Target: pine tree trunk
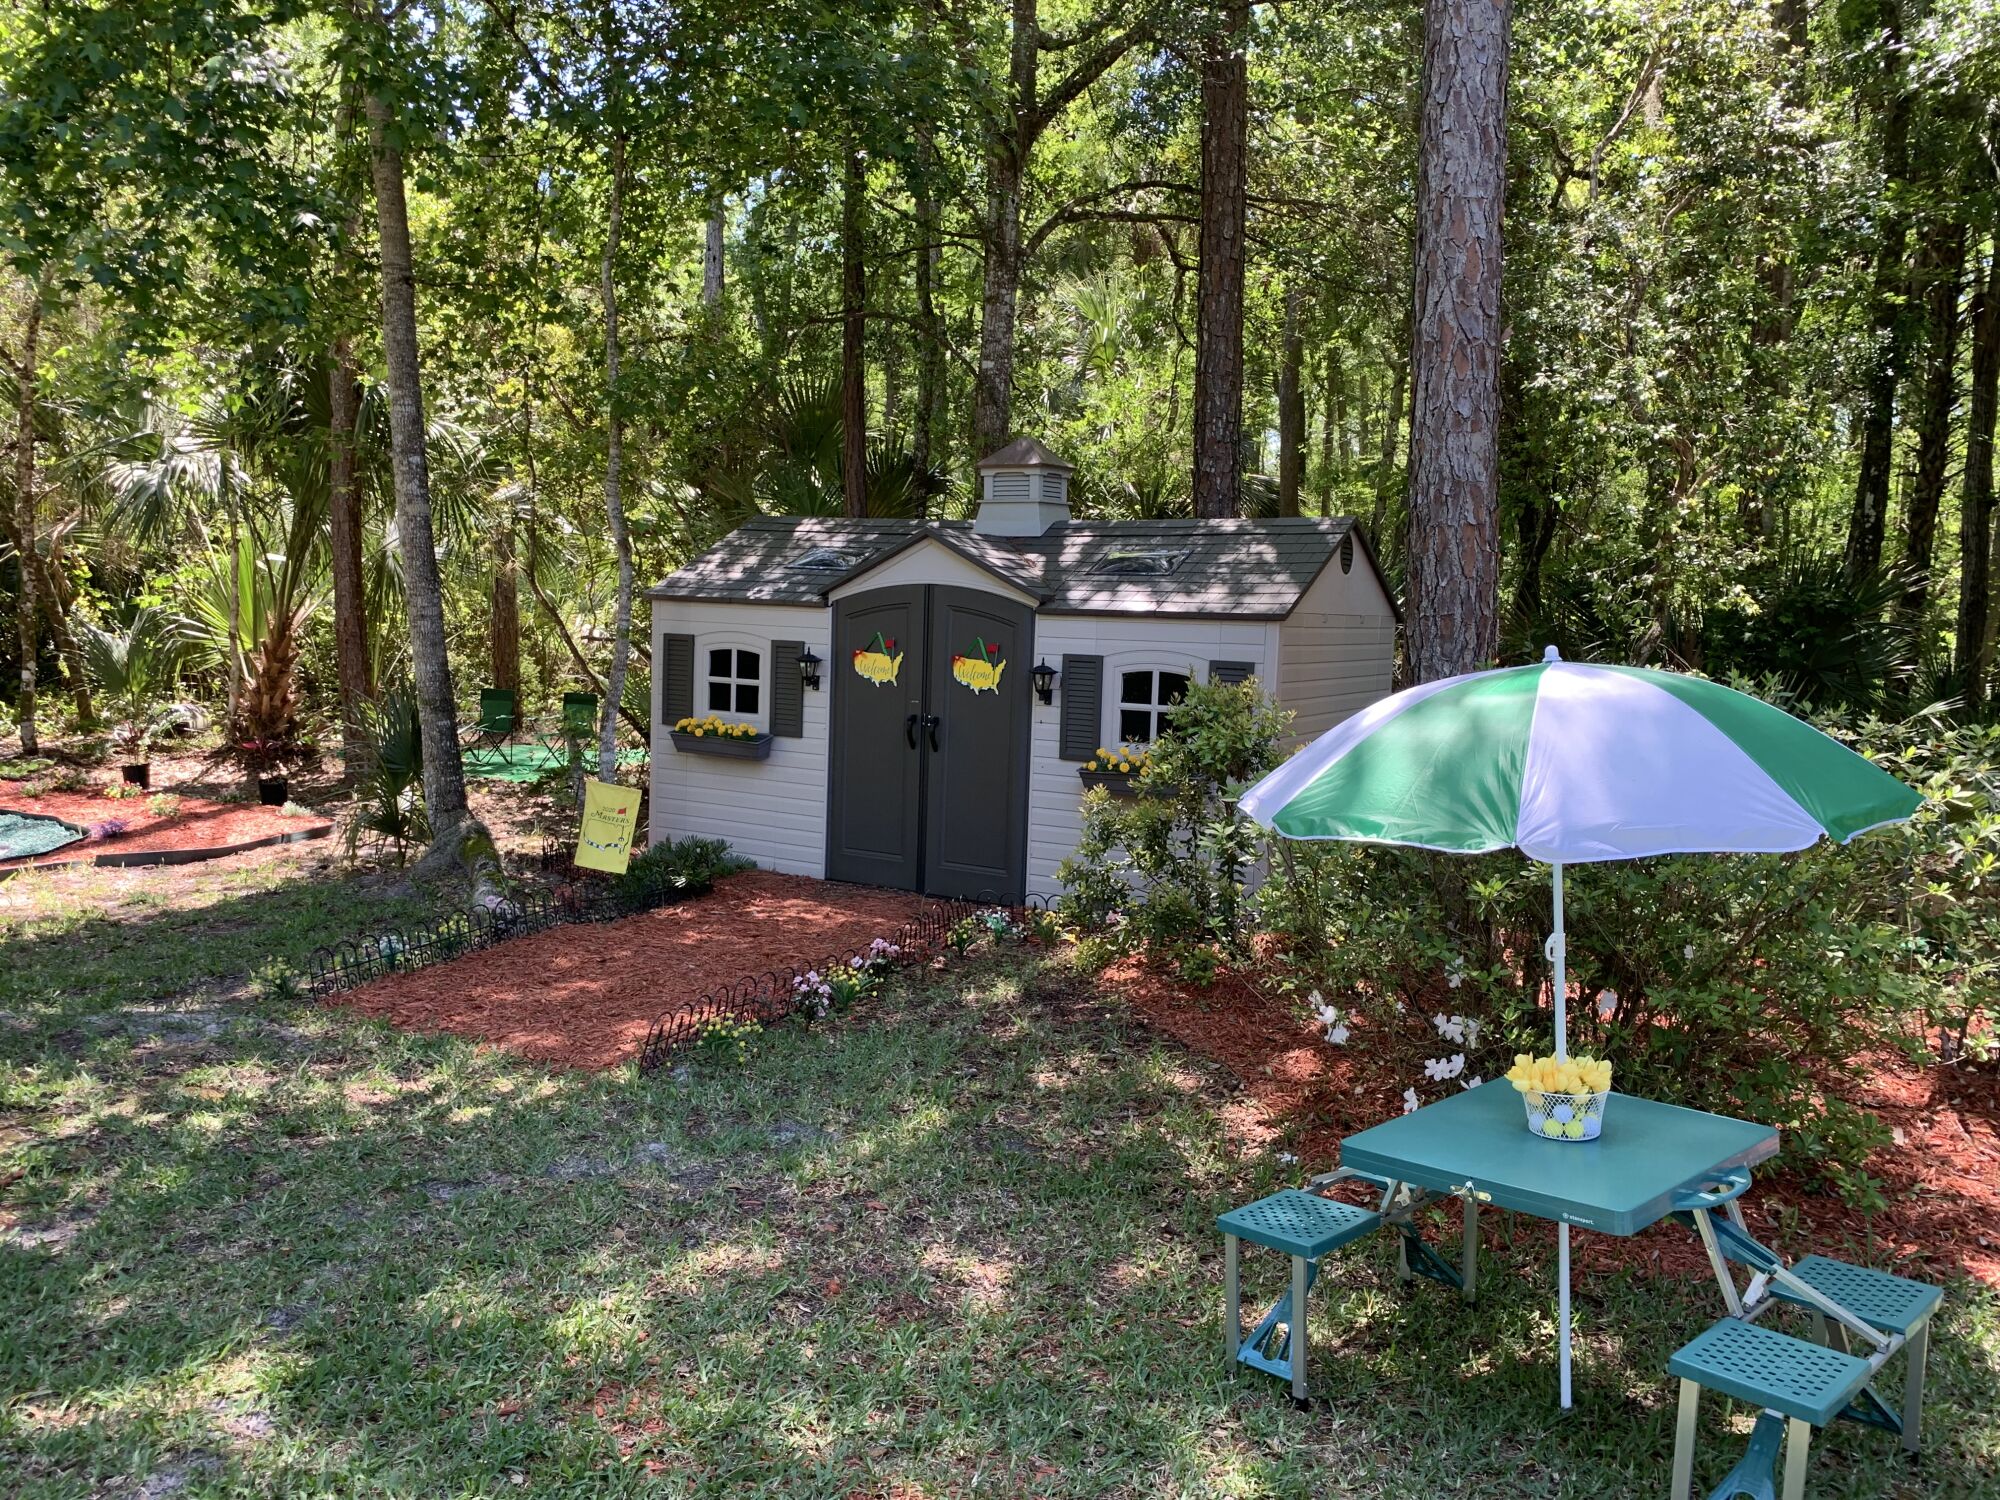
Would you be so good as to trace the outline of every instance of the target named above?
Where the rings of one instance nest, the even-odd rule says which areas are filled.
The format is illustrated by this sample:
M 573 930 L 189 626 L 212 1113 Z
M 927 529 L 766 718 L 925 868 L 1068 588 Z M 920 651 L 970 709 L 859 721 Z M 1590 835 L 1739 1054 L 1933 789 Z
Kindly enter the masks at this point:
M 1903 368 L 1908 324 L 1904 309 L 1908 272 L 1909 216 L 1900 206 L 1910 171 L 1909 133 L 1912 104 L 1905 74 L 1900 0 L 1879 0 L 1884 38 L 1879 107 L 1882 133 L 1882 158 L 1887 199 L 1876 246 L 1870 317 L 1873 346 L 1861 422 L 1861 447 L 1844 562 L 1849 579 L 1859 579 L 1881 565 L 1892 476 L 1895 405 Z
M 1409 480 L 1408 651 L 1412 681 L 1423 682 L 1474 669 L 1492 660 L 1497 652 L 1497 518 L 1502 229 L 1505 181 L 1509 0 L 1426 0 L 1425 57 L 1418 188 Z
M 389 392 L 395 506 L 423 752 L 423 784 L 434 844 L 418 866 L 420 872 L 466 859 L 466 829 L 478 830 L 469 813 L 455 718 L 455 698 L 448 656 L 429 484 L 413 272 L 402 152 L 389 138 L 395 125 L 381 96 L 371 93 L 367 101 L 372 176 L 378 221 L 384 354 Z
M 1927 332 L 1923 366 L 1923 386 L 1916 472 L 1909 493 L 1904 561 L 1910 578 L 1899 607 L 1906 619 L 1919 620 L 1928 606 L 1938 517 L 1947 481 L 1950 452 L 1951 417 L 1957 398 L 1957 363 L 1966 232 L 1964 224 L 1936 223 L 1926 237 L 1923 272 Z
M 33 559 L 39 549 L 35 456 L 39 340 L 42 315 L 42 288 L 31 283 L 16 367 L 17 390 L 14 491 L 15 503 L 11 540 L 17 554 L 16 626 L 20 659 L 16 709 L 21 754 L 33 756 L 39 752 L 37 716 L 37 662 L 40 632 Z
M 842 486 L 844 515 L 860 518 L 866 514 L 866 272 L 863 241 L 866 180 L 859 148 L 850 141 L 844 164 L 842 199 Z
M 1985 279 L 1976 286 L 1968 317 L 1972 342 L 1963 463 L 1960 542 L 1961 570 L 1957 633 L 1958 667 L 1962 693 L 1972 709 L 1984 705 L 1993 642 L 1994 458 L 1996 414 L 2000 414 L 2000 236 L 1996 236 Z
M 329 535 L 331 558 L 333 621 L 342 727 L 343 762 L 351 770 L 359 768 L 368 755 L 368 738 L 364 721 L 364 706 L 373 696 L 367 640 L 361 500 L 355 448 L 358 413 L 357 370 L 349 339 L 344 334 L 333 340 L 329 364 Z M 358 242 L 358 223 L 348 237 L 349 244 Z
M 605 503 L 618 569 L 611 651 L 599 738 L 599 779 L 606 783 L 616 782 L 618 725 L 629 660 L 634 576 L 631 537 L 622 499 L 623 405 L 620 389 L 621 349 L 616 274 L 616 261 L 622 229 L 626 142 L 622 134 L 614 133 L 610 147 L 610 176 L 602 270 L 607 441 L 605 481 Z
M 1281 352 L 1276 391 L 1279 438 L 1279 515 L 1299 516 L 1304 461 L 1306 416 L 1303 377 L 1304 351 L 1300 305 L 1302 298 L 1297 288 L 1288 287 L 1284 296 Z
M 518 567 L 513 518 L 510 514 L 495 531 L 493 541 L 494 566 L 489 608 L 489 644 L 492 686 L 518 691 L 520 686 L 520 637 Z
M 989 152 L 987 218 L 985 235 L 980 346 L 975 383 L 973 424 L 971 438 L 973 459 L 983 458 L 1005 445 L 1010 436 L 1014 330 L 1021 265 L 1021 171 L 1011 141 L 998 143 Z
M 1223 30 L 1209 40 L 1202 64 L 1201 231 L 1195 370 L 1193 509 L 1200 518 L 1239 515 L 1242 454 L 1243 326 L 1247 166 L 1247 5 L 1229 4 L 1222 13 Z
M 1332 502 L 1338 478 L 1336 455 L 1340 450 L 1337 443 L 1344 447 L 1344 438 L 1338 431 L 1339 388 L 1342 380 L 1340 349 L 1338 343 L 1328 343 L 1322 358 L 1321 401 L 1322 410 L 1318 481 L 1320 514 L 1324 517 L 1332 515 Z
M 1392 362 L 1389 396 L 1385 410 L 1374 490 L 1373 508 L 1368 539 L 1379 557 L 1386 557 L 1388 552 L 1388 509 L 1392 492 L 1396 453 L 1401 439 L 1410 365 L 1407 353 L 1409 342 L 1406 331 L 1402 348 Z

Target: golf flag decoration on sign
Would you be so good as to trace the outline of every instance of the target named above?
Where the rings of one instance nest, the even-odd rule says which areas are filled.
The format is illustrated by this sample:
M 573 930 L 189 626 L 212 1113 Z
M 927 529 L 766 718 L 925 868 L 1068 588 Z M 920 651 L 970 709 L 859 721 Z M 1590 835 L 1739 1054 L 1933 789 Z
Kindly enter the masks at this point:
M 593 779 L 585 782 L 584 810 L 574 863 L 580 867 L 622 875 L 628 868 L 640 797 L 636 789 L 601 782 Z

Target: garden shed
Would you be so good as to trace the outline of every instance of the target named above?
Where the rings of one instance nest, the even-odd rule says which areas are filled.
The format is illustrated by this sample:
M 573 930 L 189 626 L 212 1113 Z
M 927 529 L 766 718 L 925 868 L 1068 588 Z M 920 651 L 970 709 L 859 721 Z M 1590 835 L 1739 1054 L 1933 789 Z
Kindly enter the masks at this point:
M 1150 741 L 1190 681 L 1255 677 L 1295 714 L 1294 734 L 1309 739 L 1390 690 L 1397 611 L 1351 517 L 1083 522 L 1069 514 L 1070 467 L 1032 439 L 1018 439 L 979 464 L 982 498 L 971 521 L 758 517 L 650 590 L 656 650 L 650 837 L 719 837 L 757 865 L 784 872 L 974 898 L 1056 894 L 1056 870 L 1080 835 L 1081 770 L 1099 747 Z

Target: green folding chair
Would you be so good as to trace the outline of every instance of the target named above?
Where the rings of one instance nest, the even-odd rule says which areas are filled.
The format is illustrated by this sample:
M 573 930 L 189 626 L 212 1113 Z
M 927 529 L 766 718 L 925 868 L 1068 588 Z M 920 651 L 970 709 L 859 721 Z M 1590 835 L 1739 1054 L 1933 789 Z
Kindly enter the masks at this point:
M 596 734 L 599 699 L 596 693 L 572 691 L 562 694 L 561 729 L 565 738 L 588 739 Z
M 461 742 L 473 744 L 481 748 L 495 748 L 506 743 L 514 734 L 518 726 L 518 693 L 514 689 L 489 687 L 480 689 L 478 714 L 474 721 L 461 729 Z

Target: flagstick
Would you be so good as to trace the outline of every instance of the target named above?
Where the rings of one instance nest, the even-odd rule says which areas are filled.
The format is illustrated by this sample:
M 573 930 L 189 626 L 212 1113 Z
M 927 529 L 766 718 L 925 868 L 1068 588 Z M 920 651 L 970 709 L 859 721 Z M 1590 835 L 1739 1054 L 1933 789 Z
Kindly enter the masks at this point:
M 1551 942 L 1553 964 L 1556 1052 L 1558 1061 L 1567 1059 L 1566 1008 L 1566 943 L 1564 927 L 1563 865 L 1555 861 L 1553 868 L 1554 933 Z M 1572 1407 L 1570 1269 L 1570 1225 L 1565 1222 L 1559 1225 L 1559 1383 L 1560 1405 L 1564 1410 Z

